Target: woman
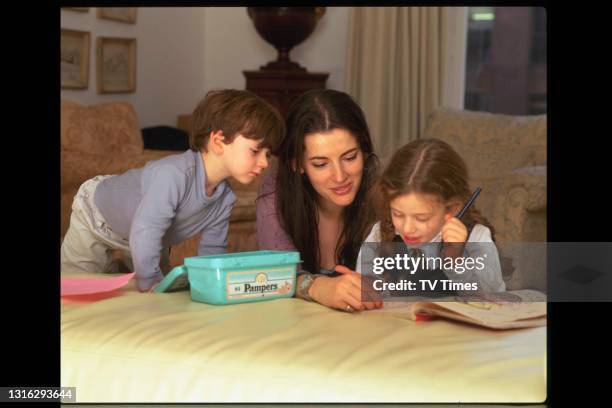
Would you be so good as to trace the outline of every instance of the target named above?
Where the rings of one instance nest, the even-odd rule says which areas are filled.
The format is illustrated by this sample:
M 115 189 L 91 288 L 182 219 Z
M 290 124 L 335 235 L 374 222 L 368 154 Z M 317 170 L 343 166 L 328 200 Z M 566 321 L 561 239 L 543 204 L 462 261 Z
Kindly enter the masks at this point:
M 348 94 L 333 90 L 312 90 L 301 95 L 291 106 L 287 119 L 287 134 L 277 151 L 278 167 L 263 178 L 257 205 L 257 232 L 259 249 L 299 250 L 302 260 L 302 268 L 298 273 L 296 296 L 308 300 L 313 300 L 326 306 L 350 312 L 381 307 L 382 302 L 361 302 L 361 276 L 353 271 L 361 245 L 373 223 L 374 213 L 366 197 L 378 172 L 378 160 L 373 151 L 373 146 L 363 112 Z

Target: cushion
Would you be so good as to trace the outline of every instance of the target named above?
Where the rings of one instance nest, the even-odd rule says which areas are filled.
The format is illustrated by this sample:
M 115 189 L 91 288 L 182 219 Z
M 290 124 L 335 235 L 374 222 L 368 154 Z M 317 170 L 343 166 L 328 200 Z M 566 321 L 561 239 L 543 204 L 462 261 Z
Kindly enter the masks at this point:
M 89 106 L 85 106 L 66 100 L 61 100 L 61 149 L 65 151 L 103 155 L 127 156 L 141 154 L 143 150 L 143 143 L 136 113 L 131 104 L 127 102 L 112 102 Z
M 425 138 L 439 138 L 449 143 L 465 159 L 472 179 L 504 175 L 517 168 L 542 165 L 546 165 L 546 130 L 547 124 L 545 115 L 527 116 L 519 116 L 447 109 L 442 109 L 433 113 L 429 118 L 428 126 L 425 132 Z

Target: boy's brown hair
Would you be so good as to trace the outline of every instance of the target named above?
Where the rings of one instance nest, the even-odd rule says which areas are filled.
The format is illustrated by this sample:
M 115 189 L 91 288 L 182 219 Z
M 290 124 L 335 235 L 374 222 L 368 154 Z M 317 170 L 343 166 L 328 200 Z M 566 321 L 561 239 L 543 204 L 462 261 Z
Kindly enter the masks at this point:
M 251 92 L 243 90 L 227 89 L 223 90 L 214 90 L 207 93 L 205 97 L 196 107 L 193 112 L 190 136 L 190 148 L 194 151 L 206 151 L 211 132 L 223 131 L 224 143 L 229 144 L 233 142 L 235 136 L 239 134 L 248 139 L 264 139 L 259 147 L 268 147 L 273 151 L 285 135 L 285 126 L 284 121 L 276 109 L 270 104 L 258 96 Z

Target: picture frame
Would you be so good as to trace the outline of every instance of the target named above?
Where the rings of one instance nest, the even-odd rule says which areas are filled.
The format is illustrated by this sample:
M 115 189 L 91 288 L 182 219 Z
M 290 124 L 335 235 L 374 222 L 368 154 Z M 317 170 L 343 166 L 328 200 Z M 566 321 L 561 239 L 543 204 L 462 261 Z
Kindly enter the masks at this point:
M 98 7 L 98 18 L 105 19 L 112 20 L 132 24 L 136 24 L 137 11 L 137 7 Z
M 97 42 L 97 77 L 98 93 L 127 93 L 136 91 L 136 38 L 98 37 Z
M 61 88 L 68 89 L 87 89 L 89 82 L 89 68 L 90 36 L 90 32 L 68 29 L 61 29 L 60 51 L 60 66 Z

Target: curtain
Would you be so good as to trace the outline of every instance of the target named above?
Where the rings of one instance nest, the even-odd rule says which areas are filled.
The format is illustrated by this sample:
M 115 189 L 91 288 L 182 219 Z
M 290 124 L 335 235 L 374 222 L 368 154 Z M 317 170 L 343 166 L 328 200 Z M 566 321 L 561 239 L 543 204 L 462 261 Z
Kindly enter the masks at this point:
M 412 140 L 422 136 L 428 115 L 439 107 L 463 108 L 467 23 L 467 7 L 352 7 L 349 12 L 346 80 L 345 89 L 351 94 L 364 110 L 378 155 L 384 159 L 388 158 L 397 148 Z

